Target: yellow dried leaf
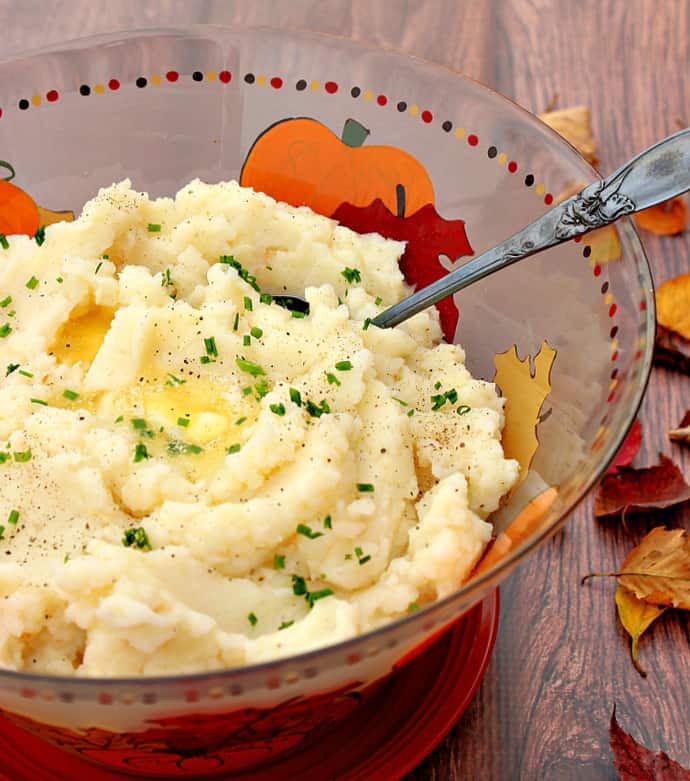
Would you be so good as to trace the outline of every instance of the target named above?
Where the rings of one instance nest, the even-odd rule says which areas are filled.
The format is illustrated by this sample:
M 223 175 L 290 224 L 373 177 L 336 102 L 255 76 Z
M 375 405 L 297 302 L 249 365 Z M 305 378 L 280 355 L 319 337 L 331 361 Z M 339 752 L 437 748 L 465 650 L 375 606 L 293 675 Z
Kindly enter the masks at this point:
M 520 465 L 520 481 L 526 476 L 538 444 L 536 430 L 542 406 L 551 389 L 550 372 L 556 353 L 545 341 L 533 360 L 534 370 L 531 366 L 531 356 L 526 356 L 525 360 L 520 360 L 515 346 L 505 352 L 495 356 L 496 373 L 493 380 L 500 388 L 503 396 L 507 398 L 502 442 L 506 458 L 516 459 Z
M 537 116 L 575 147 L 586 160 L 593 166 L 597 166 L 599 161 L 596 155 L 597 149 L 597 144 L 592 132 L 590 121 L 590 112 L 587 106 L 581 105 L 542 113 Z
M 683 529 L 668 530 L 658 526 L 645 536 L 639 545 L 628 555 L 619 571 L 618 582 L 640 599 L 650 604 L 671 606 L 690 610 L 690 539 Z
M 656 294 L 657 320 L 658 324 L 690 340 L 690 274 L 685 274 L 668 279 L 657 288 Z
M 639 599 L 626 589 L 619 585 L 615 594 L 615 599 L 619 618 L 623 626 L 631 638 L 631 655 L 634 666 L 642 676 L 646 678 L 646 673 L 640 665 L 638 657 L 638 643 L 641 636 L 649 627 L 667 608 L 662 606 L 652 605 Z

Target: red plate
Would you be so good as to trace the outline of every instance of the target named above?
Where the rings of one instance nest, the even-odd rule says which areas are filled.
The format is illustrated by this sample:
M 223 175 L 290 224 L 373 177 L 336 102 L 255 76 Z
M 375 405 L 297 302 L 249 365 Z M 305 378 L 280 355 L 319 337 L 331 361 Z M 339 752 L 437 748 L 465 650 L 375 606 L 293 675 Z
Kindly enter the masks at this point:
M 498 626 L 499 599 L 497 589 L 419 656 L 390 678 L 372 699 L 314 743 L 300 747 L 272 763 L 243 772 L 208 776 L 215 781 L 273 781 L 280 779 L 302 778 L 306 781 L 391 781 L 402 777 L 426 757 L 445 736 L 470 703 L 486 670 L 493 648 Z M 123 781 L 127 776 L 99 768 L 61 751 L 8 722 L 0 717 L 0 781 Z

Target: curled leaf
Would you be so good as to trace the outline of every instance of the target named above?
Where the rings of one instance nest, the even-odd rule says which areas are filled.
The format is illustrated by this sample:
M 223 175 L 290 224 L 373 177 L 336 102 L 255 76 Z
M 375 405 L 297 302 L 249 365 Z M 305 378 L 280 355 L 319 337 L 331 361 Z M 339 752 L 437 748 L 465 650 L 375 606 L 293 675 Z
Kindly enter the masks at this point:
M 681 233 L 685 228 L 688 222 L 688 208 L 684 198 L 678 196 L 637 213 L 633 216 L 637 226 L 642 229 L 658 235 L 673 235 Z
M 667 608 L 649 604 L 639 599 L 626 589 L 619 585 L 616 590 L 615 597 L 618 615 L 622 625 L 631 637 L 631 655 L 634 666 L 644 678 L 647 674 L 639 664 L 638 653 L 638 643 L 641 636 L 649 627 Z
M 657 321 L 659 325 L 680 335 L 690 341 L 690 274 L 683 274 L 664 281 L 656 290 Z
M 610 723 L 610 743 L 614 758 L 614 765 L 622 781 L 690 781 L 690 772 L 672 759 L 663 751 L 654 753 L 636 741 L 620 727 L 616 719 L 614 707 Z
M 590 121 L 590 112 L 588 107 L 581 105 L 552 111 L 548 111 L 538 115 L 539 119 L 543 121 L 575 147 L 580 153 L 591 165 L 596 166 L 599 162 L 596 155 L 597 144 L 592 131 Z
M 690 487 L 685 481 L 681 472 L 672 460 L 660 453 L 660 463 L 651 467 L 637 468 L 622 465 L 615 474 L 607 474 L 601 482 L 595 497 L 594 506 L 595 517 L 616 516 L 625 516 L 629 511 L 644 512 L 667 507 L 690 500 Z
M 637 454 L 641 444 L 641 426 L 639 420 L 635 419 L 625 439 L 620 447 L 607 471 L 607 474 L 616 473 L 621 466 L 629 466 Z
M 682 528 L 669 530 L 662 527 L 657 527 L 647 534 L 636 548 L 628 555 L 620 569 L 618 580 L 619 584 L 633 593 L 641 600 L 654 605 L 663 605 L 690 610 L 690 539 Z
M 669 439 L 690 443 L 690 410 L 687 410 L 677 428 L 670 430 L 668 433 Z

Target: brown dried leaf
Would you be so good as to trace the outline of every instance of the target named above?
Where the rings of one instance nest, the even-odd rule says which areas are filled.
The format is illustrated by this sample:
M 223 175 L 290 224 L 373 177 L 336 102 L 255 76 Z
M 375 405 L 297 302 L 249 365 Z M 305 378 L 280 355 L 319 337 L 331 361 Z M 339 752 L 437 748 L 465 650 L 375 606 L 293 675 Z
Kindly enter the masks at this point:
M 619 619 L 631 638 L 631 655 L 634 667 L 645 678 L 647 674 L 638 662 L 638 643 L 641 636 L 649 627 L 667 608 L 649 604 L 639 599 L 626 589 L 619 585 L 616 590 L 615 597 Z
M 671 330 L 657 324 L 654 357 L 655 362 L 686 374 L 690 374 L 690 341 Z
M 668 431 L 668 435 L 670 439 L 687 443 L 690 443 L 690 410 L 687 410 L 677 428 Z
M 683 232 L 688 222 L 688 208 L 684 198 L 678 196 L 639 212 L 634 215 L 635 222 L 639 228 L 658 235 L 676 235 Z
M 690 539 L 682 528 L 669 530 L 662 527 L 657 527 L 647 534 L 636 548 L 628 555 L 620 569 L 618 580 L 619 584 L 633 593 L 644 602 L 655 605 L 663 605 L 690 610 Z
M 597 149 L 597 144 L 592 132 L 590 121 L 590 112 L 588 107 L 581 105 L 538 114 L 538 117 L 575 147 L 590 164 L 596 167 L 599 161 L 596 155 Z
M 690 498 L 690 487 L 685 481 L 681 472 L 672 460 L 660 453 L 660 463 L 651 467 L 637 468 L 623 466 L 614 474 L 607 474 L 601 482 L 595 497 L 594 508 L 596 517 L 626 515 L 629 511 L 644 512 L 667 507 L 686 501 Z
M 664 281 L 656 290 L 657 323 L 661 326 L 683 336 L 685 340 L 690 340 L 690 274 L 683 274 Z
M 622 781 L 690 781 L 690 772 L 672 759 L 663 751 L 654 753 L 636 741 L 620 727 L 616 719 L 615 707 L 611 717 L 610 728 L 610 743 L 614 758 L 614 765 Z

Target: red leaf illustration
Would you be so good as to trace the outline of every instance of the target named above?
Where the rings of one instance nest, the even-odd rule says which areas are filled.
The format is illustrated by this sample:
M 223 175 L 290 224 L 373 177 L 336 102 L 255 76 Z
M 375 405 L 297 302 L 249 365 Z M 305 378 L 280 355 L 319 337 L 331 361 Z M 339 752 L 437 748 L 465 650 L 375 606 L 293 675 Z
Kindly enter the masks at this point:
M 408 217 L 404 217 L 404 193 L 399 193 L 399 217 L 392 213 L 379 198 L 366 207 L 360 207 L 345 203 L 341 204 L 332 215 L 335 220 L 359 233 L 377 232 L 385 237 L 406 241 L 407 246 L 400 262 L 400 268 L 407 282 L 419 289 L 446 275 L 448 271 L 439 260 L 440 255 L 446 255 L 452 260 L 474 254 L 465 231 L 464 220 L 446 220 L 438 214 L 433 204 L 427 204 Z M 458 319 L 458 309 L 450 296 L 437 304 L 443 331 L 448 341 L 453 341 Z
M 641 444 L 641 426 L 639 420 L 635 420 L 621 446 L 608 469 L 606 474 L 613 474 L 618 472 L 619 467 L 625 466 L 629 466 L 637 454 Z

